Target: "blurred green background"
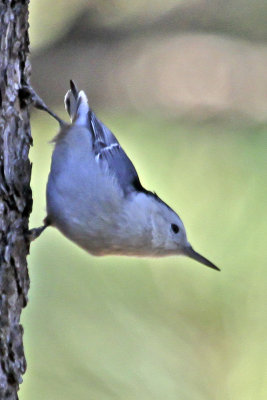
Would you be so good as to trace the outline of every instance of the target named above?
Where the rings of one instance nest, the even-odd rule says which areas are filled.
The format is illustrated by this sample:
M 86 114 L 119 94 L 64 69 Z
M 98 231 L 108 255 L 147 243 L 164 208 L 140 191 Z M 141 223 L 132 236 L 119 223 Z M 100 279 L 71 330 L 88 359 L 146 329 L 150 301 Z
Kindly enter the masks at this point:
M 262 400 L 267 398 L 266 370 L 267 328 L 266 305 L 267 278 L 265 270 L 267 255 L 266 237 L 267 215 L 266 199 L 267 101 L 264 110 L 256 107 L 250 115 L 244 112 L 252 96 L 256 106 L 258 97 L 252 92 L 243 111 L 231 106 L 233 99 L 223 108 L 215 102 L 205 101 L 207 92 L 197 65 L 188 64 L 184 69 L 196 73 L 194 80 L 202 89 L 203 104 L 198 100 L 194 105 L 170 104 L 161 91 L 161 104 L 150 106 L 149 98 L 154 95 L 149 85 L 141 88 L 125 97 L 126 108 L 112 100 L 112 92 L 118 99 L 121 93 L 115 84 L 109 95 L 103 94 L 103 87 L 97 82 L 98 72 L 93 59 L 92 92 L 88 92 L 90 102 L 104 122 L 113 130 L 135 165 L 144 186 L 157 192 L 183 218 L 192 245 L 222 269 L 221 274 L 186 258 L 141 259 L 118 257 L 97 258 L 89 255 L 66 239 L 53 228 L 48 228 L 40 238 L 32 244 L 29 265 L 31 281 L 28 306 L 23 312 L 24 339 L 28 368 L 19 392 L 22 400 L 90 399 L 155 400 Z M 70 33 L 59 28 L 68 25 L 72 34 L 77 15 L 89 8 L 88 31 L 100 32 L 115 28 L 124 34 L 112 46 L 119 48 L 124 37 L 138 36 L 139 45 L 151 51 L 150 44 L 156 32 L 143 29 L 178 7 L 194 7 L 199 1 L 166 1 L 166 8 L 152 1 L 136 1 L 135 8 L 124 1 L 92 1 L 68 2 L 60 0 L 55 11 L 51 1 L 32 3 L 33 79 L 41 96 L 46 100 L 45 85 L 55 96 L 48 97 L 49 102 L 63 117 L 62 100 L 69 82 L 60 83 L 60 75 L 48 73 L 53 69 L 53 50 L 62 48 L 68 50 Z M 30 227 L 39 226 L 45 215 L 45 190 L 53 145 L 48 143 L 57 132 L 57 124 L 43 112 L 34 112 L 32 118 L 32 132 L 34 144 L 30 154 L 33 165 L 32 184 L 34 204 Z M 240 1 L 226 2 L 236 11 L 216 19 L 213 12 L 203 26 L 219 35 L 213 38 L 218 53 L 222 38 L 235 42 L 238 33 L 247 46 L 260 46 L 265 51 L 265 32 L 256 16 L 262 14 L 265 9 L 259 2 L 240 10 Z M 82 38 L 76 42 L 76 63 L 87 72 L 91 65 L 82 65 L 84 47 L 79 48 Z M 101 48 L 103 41 L 94 33 L 86 48 Z M 72 77 L 82 87 L 88 87 L 88 82 L 74 70 Z M 142 80 L 142 64 L 140 64 L 129 90 Z M 46 63 L 43 71 L 35 67 L 39 56 Z M 193 36 L 193 43 L 199 43 L 202 31 Z M 247 14 L 254 16 L 254 24 L 247 24 Z M 163 47 L 168 32 L 163 30 L 161 34 Z M 164 86 L 164 79 L 159 73 L 157 84 Z M 215 1 L 218 13 L 223 2 Z M 181 23 L 177 23 L 177 34 L 181 34 Z M 188 22 L 182 29 L 190 31 L 191 26 Z M 130 27 L 126 35 L 125 20 Z M 254 79 L 258 70 L 255 64 Z M 62 72 L 65 66 L 61 60 Z

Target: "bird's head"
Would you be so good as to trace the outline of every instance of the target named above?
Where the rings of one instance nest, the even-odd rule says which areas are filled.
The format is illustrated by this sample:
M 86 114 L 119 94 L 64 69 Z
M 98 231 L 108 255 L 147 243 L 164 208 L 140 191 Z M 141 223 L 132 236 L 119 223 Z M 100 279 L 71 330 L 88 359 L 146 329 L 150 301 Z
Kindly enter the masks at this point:
M 154 204 L 151 215 L 152 233 L 152 245 L 155 252 L 158 256 L 171 255 L 183 255 L 191 258 L 205 265 L 214 269 L 219 270 L 214 264 L 194 250 L 188 241 L 184 225 L 178 215 L 168 206 L 157 197 L 153 199 Z

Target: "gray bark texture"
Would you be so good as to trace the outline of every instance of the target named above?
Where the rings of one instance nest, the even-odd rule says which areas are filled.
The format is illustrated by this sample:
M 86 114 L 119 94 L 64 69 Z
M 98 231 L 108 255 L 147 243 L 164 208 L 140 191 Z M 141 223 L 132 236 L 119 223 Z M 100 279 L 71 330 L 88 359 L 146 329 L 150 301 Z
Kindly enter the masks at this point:
M 31 139 L 28 108 L 20 97 L 20 87 L 28 83 L 30 74 L 30 68 L 28 60 L 28 1 L 22 0 L 0 0 L 0 124 L 0 399 L 11 400 L 19 398 L 17 394 L 26 366 L 23 344 L 23 330 L 20 320 L 22 308 L 26 306 L 29 286 L 29 280 L 26 257 L 29 252 L 29 244 L 27 236 L 29 215 L 32 207 L 32 199 L 30 186 L 31 166 L 28 156 Z

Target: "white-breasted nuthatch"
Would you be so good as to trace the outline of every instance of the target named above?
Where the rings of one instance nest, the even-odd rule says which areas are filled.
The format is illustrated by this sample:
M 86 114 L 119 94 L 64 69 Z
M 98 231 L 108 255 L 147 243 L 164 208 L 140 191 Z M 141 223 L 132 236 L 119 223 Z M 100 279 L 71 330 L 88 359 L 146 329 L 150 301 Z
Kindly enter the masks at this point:
M 47 187 L 47 215 L 43 229 L 49 225 L 55 226 L 68 238 L 93 255 L 118 255 L 159 257 L 173 255 L 184 255 L 194 259 L 214 269 L 219 270 L 215 265 L 195 251 L 188 241 L 184 225 L 178 215 L 154 193 L 145 189 L 142 185 L 134 166 L 111 131 L 99 120 L 89 106 L 87 98 L 84 91 L 79 91 L 71 80 L 70 88 L 65 97 L 65 107 L 71 119 L 71 124 L 66 124 L 45 106 L 39 97 L 36 106 L 47 111 L 60 122 L 60 131 L 54 140 L 55 144 Z

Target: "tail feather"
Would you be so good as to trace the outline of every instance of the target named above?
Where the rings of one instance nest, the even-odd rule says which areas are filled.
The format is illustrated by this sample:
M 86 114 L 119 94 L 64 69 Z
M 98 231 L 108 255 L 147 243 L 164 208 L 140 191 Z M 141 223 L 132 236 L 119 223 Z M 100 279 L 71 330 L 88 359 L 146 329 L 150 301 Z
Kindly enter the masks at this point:
M 89 111 L 90 110 L 87 97 L 84 91 L 79 91 L 75 84 L 71 79 L 70 84 L 70 90 L 66 93 L 64 101 L 66 110 L 71 118 L 72 123 L 80 125 L 86 125 Z

